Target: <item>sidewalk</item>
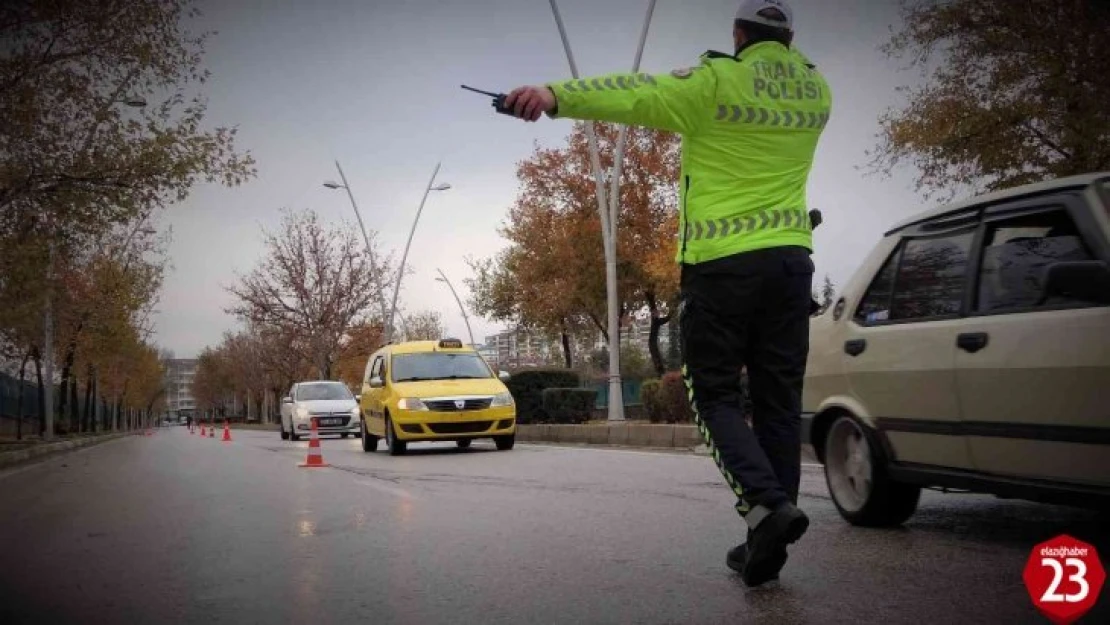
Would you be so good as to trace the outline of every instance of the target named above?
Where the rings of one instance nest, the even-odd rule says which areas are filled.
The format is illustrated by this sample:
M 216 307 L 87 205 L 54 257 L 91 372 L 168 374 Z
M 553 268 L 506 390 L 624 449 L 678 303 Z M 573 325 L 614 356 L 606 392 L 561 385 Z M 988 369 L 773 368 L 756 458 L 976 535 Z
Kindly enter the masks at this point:
M 36 458 L 60 453 L 93 445 L 131 435 L 142 435 L 142 430 L 134 431 L 79 435 L 56 440 L 51 442 L 45 442 L 36 438 L 22 441 L 8 441 L 0 442 L 0 469 L 27 462 Z

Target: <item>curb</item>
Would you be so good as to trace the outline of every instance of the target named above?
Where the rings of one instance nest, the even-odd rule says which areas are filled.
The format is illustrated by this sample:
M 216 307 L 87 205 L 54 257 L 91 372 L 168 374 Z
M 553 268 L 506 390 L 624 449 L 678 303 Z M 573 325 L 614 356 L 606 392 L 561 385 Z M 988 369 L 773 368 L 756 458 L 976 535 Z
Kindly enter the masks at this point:
M 0 452 L 0 468 L 21 464 L 40 457 L 58 454 L 94 445 L 127 436 L 141 435 L 141 431 L 137 432 L 122 432 L 49 443 L 40 443 L 27 448 L 13 451 Z
M 692 452 L 699 455 L 709 455 L 709 451 L 696 426 L 680 424 L 621 423 L 616 424 L 517 424 L 517 441 L 529 443 L 550 443 L 583 446 L 601 446 L 621 448 L 635 448 L 655 450 L 675 450 Z M 810 445 L 802 444 L 803 461 L 815 462 L 814 451 Z
M 663 449 L 679 449 L 692 451 L 704 444 L 695 425 L 632 423 L 621 423 L 619 424 L 517 424 L 517 439 L 523 442 L 543 442 L 600 445 Z

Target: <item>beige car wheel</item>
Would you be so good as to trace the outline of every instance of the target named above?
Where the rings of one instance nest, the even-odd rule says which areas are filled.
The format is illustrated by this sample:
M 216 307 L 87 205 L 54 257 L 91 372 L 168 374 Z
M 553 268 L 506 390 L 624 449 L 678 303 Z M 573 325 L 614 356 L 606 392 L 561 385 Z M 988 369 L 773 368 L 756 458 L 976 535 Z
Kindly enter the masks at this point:
M 844 518 L 854 525 L 878 527 L 897 526 L 905 522 L 915 512 L 920 496 L 920 487 L 893 481 L 888 476 L 884 458 L 875 436 L 856 419 L 848 415 L 842 415 L 836 419 L 828 431 L 824 448 L 824 462 L 827 485 L 835 506 Z

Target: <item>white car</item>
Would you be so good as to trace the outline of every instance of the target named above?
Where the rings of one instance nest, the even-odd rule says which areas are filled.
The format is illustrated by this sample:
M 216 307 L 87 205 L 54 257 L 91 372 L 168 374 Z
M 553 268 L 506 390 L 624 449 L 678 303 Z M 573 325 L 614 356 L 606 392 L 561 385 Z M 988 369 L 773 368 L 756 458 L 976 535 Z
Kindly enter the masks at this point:
M 316 420 L 318 434 L 339 434 L 343 439 L 352 434 L 358 436 L 360 431 L 360 411 L 358 400 L 343 383 L 335 381 L 308 381 L 294 384 L 289 393 L 282 401 L 281 414 L 281 439 L 297 441 L 302 436 L 309 436 L 312 419 Z

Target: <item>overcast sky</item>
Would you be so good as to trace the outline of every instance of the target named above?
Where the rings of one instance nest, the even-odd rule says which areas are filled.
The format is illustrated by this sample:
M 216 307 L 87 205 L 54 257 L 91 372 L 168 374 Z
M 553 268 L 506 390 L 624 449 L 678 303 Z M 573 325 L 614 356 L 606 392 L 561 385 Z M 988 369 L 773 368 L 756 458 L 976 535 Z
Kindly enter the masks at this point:
M 441 267 L 466 300 L 467 256 L 490 257 L 506 244 L 496 232 L 516 194 L 515 165 L 530 154 L 534 144 L 558 145 L 571 130 L 571 121 L 546 119 L 531 125 L 492 113 L 487 100 L 459 89 L 461 82 L 495 91 L 568 77 L 568 65 L 547 0 L 268 0 L 211 0 L 203 4 L 203 25 L 219 30 L 208 46 L 206 61 L 210 71 L 208 124 L 238 124 L 240 146 L 251 150 L 258 163 L 259 177 L 242 187 L 199 186 L 188 200 L 167 210 L 160 226 L 172 228 L 171 261 L 157 315 L 157 342 L 182 357 L 193 356 L 238 324 L 223 311 L 232 301 L 225 289 L 262 257 L 261 228 L 277 228 L 282 207 L 315 209 L 327 221 L 356 223 L 344 191 L 325 189 L 320 183 L 337 178 L 334 161 L 341 161 L 368 226 L 398 259 L 421 196 L 437 161 L 443 161 L 439 179 L 454 188 L 430 196 L 413 243 L 401 298 L 407 310 L 437 310 L 453 335 L 465 337 L 465 326 L 447 287 L 434 279 Z M 894 179 L 865 176 L 858 168 L 875 142 L 878 114 L 899 101 L 894 88 L 916 78 L 877 51 L 898 16 L 894 0 L 793 0 L 797 44 L 817 65 L 832 86 L 833 116 L 823 135 L 808 191 L 810 206 L 822 209 L 826 221 L 815 233 L 817 280 L 827 273 L 838 285 L 845 281 L 887 226 L 927 207 L 911 190 L 907 174 Z M 659 0 L 640 69 L 655 73 L 692 65 L 707 48 L 731 52 L 731 23 L 737 0 Z M 647 0 L 560 0 L 559 7 L 582 75 L 630 70 Z M 496 324 L 472 317 L 476 340 L 502 329 Z

